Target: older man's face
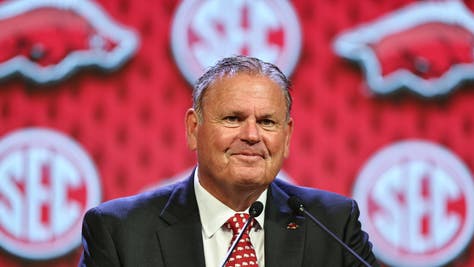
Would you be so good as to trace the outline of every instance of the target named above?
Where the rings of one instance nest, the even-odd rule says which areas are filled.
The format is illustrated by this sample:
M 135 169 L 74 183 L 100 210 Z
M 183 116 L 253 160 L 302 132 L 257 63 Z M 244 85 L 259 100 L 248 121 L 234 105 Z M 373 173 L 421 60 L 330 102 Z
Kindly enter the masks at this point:
M 201 184 L 214 195 L 219 195 L 229 189 L 263 189 L 272 182 L 282 165 L 284 158 L 289 154 L 289 146 L 292 129 L 292 120 L 287 118 L 287 111 L 285 98 L 283 92 L 276 83 L 266 77 L 244 74 L 238 74 L 231 77 L 225 77 L 213 83 L 206 92 L 203 99 L 202 112 L 202 121 L 198 123 L 196 114 L 190 110 L 187 115 L 188 144 L 191 149 L 196 149 L 198 154 L 199 176 Z

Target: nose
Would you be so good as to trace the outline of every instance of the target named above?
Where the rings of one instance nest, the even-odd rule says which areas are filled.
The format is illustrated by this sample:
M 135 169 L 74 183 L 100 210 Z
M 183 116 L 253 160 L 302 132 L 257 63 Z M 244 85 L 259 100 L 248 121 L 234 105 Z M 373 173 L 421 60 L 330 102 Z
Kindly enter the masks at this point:
M 258 143 L 261 139 L 260 130 L 256 121 L 254 120 L 247 120 L 242 125 L 240 131 L 240 139 L 245 142 L 252 144 Z

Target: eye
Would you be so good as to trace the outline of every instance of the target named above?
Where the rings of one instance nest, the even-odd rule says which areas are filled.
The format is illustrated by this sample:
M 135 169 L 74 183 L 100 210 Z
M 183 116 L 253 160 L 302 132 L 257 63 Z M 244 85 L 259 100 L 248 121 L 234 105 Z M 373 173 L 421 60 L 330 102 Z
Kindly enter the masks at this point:
M 239 122 L 239 118 L 236 116 L 227 116 L 223 118 L 224 121 L 228 123 L 235 123 Z
M 259 123 L 264 127 L 273 127 L 277 124 L 276 123 L 274 120 L 270 119 L 262 119 Z
M 36 61 L 37 62 L 44 58 L 46 54 L 46 51 L 42 44 L 36 44 L 32 46 L 30 52 L 29 57 L 32 61 Z

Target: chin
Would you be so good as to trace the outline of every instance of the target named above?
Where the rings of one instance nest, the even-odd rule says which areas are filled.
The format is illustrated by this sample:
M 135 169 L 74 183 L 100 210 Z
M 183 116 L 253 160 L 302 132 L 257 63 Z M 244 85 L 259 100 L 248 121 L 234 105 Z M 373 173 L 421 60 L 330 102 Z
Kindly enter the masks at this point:
M 265 176 L 265 172 L 260 170 L 256 170 L 251 168 L 252 169 L 244 170 L 240 170 L 239 172 L 235 172 L 233 176 L 237 182 L 239 184 L 243 186 L 259 186 L 266 185 L 269 183 L 267 178 Z

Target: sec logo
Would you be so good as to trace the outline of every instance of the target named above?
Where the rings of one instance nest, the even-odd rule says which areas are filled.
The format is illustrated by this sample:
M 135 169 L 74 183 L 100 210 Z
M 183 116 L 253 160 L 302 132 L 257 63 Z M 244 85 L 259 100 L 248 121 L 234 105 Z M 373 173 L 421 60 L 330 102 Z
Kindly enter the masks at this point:
M 231 0 L 227 1 L 215 0 L 184 0 L 179 6 L 173 20 L 171 36 L 172 51 L 177 65 L 189 83 L 193 84 L 204 71 L 222 57 L 236 55 L 247 55 L 256 57 L 275 64 L 287 75 L 291 74 L 297 62 L 301 45 L 301 36 L 299 23 L 296 14 L 288 1 Z
M 474 228 L 474 187 L 472 177 L 466 167 L 457 156 L 446 149 L 436 144 L 424 141 L 411 140 L 396 143 L 375 154 L 364 166 L 357 179 L 354 190 L 354 197 L 359 203 L 361 210 L 361 220 L 374 245 L 374 251 L 379 259 L 392 266 L 441 266 L 452 260 L 465 249 L 472 237 Z
M 97 173 L 91 160 L 87 154 L 76 142 L 60 133 L 51 130 L 38 128 L 32 128 L 14 132 L 0 140 L 0 246 L 11 253 L 20 257 L 37 260 L 50 259 L 63 255 L 80 245 L 80 236 L 82 217 L 86 210 L 98 204 L 101 198 L 100 194 L 101 190 Z

